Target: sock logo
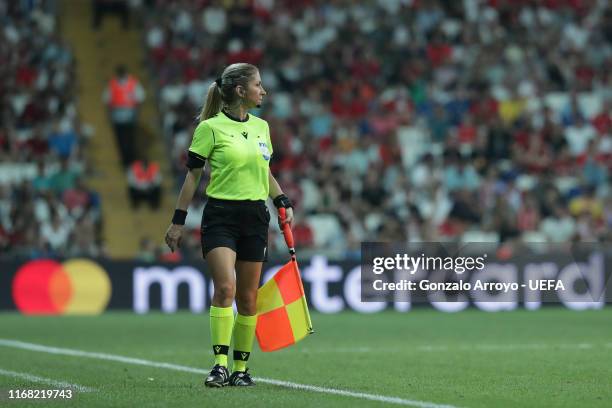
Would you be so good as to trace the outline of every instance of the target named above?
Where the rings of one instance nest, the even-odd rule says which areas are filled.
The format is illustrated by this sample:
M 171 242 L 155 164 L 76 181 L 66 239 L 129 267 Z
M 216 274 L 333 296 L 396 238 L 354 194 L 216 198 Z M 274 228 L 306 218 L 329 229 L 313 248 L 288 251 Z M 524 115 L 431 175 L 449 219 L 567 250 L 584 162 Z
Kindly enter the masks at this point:
M 234 350 L 233 355 L 234 360 L 244 361 L 248 361 L 250 354 L 250 352 L 238 351 L 240 350 Z
M 228 355 L 229 346 L 225 345 L 213 345 L 213 350 L 215 355 L 222 354 Z

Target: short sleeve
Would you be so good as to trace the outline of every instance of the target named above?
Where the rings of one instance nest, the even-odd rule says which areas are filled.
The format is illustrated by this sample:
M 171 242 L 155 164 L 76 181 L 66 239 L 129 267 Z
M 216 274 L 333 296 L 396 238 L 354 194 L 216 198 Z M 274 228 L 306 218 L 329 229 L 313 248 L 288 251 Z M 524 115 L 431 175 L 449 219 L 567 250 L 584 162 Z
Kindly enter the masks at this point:
M 272 156 L 273 152 L 273 148 L 270 132 L 269 125 L 266 121 L 266 129 L 268 145 L 270 156 Z
M 203 158 L 208 158 L 212 152 L 215 142 L 215 138 L 213 129 L 211 128 L 209 124 L 203 121 L 196 128 L 194 132 L 192 142 L 189 151 L 195 153 Z

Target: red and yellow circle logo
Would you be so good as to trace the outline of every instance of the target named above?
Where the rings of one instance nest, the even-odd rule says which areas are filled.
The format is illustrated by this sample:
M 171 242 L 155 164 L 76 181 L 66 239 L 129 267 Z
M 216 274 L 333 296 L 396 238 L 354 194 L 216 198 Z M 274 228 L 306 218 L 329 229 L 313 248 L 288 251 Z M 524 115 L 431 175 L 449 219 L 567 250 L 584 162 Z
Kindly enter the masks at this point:
M 18 310 L 25 314 L 43 314 L 50 315 L 79 314 L 84 315 L 99 314 L 105 310 L 111 296 L 111 285 L 108 275 L 102 267 L 93 261 L 85 259 L 74 259 L 61 263 L 51 260 L 39 260 L 28 262 L 18 270 L 12 284 L 12 290 L 13 298 Z

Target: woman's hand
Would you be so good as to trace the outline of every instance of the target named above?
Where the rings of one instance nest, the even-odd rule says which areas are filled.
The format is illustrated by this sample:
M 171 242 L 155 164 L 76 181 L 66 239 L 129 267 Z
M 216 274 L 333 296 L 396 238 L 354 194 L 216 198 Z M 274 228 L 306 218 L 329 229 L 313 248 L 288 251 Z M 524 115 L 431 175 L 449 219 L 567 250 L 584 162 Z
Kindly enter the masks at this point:
M 293 208 L 285 208 L 286 214 L 284 223 L 288 224 L 291 228 L 294 219 Z M 282 232 L 283 228 L 283 223 L 279 215 L 279 228 Z
M 179 248 L 181 243 L 183 226 L 181 225 L 171 224 L 168 229 L 165 235 L 165 241 L 168 246 L 173 253 L 178 247 Z

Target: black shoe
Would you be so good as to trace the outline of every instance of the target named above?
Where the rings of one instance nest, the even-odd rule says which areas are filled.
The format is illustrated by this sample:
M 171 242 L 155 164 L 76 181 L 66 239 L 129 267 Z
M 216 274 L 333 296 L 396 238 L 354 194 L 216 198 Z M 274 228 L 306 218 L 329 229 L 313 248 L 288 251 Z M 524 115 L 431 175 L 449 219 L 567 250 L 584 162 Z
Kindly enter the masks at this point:
M 247 368 L 244 372 L 242 371 L 234 371 L 231 375 L 229 379 L 229 386 L 254 386 L 255 384 L 252 379 L 250 375 Z
M 228 385 L 229 381 L 229 372 L 227 368 L 221 365 L 217 364 L 213 368 L 208 376 L 205 381 L 205 385 L 209 387 L 222 387 Z

